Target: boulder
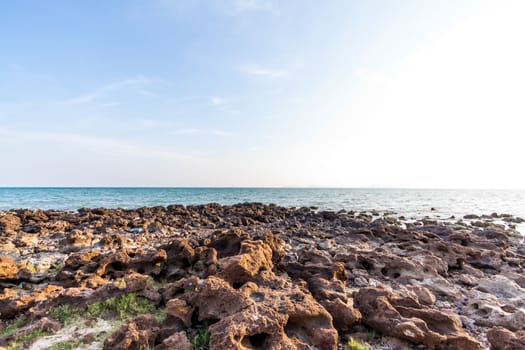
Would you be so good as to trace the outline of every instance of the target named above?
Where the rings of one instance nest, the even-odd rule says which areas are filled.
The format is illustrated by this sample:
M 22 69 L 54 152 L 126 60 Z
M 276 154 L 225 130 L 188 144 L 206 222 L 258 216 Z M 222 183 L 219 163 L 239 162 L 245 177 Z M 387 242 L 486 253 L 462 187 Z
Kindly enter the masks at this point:
M 489 330 L 487 334 L 487 338 L 490 345 L 490 350 L 525 350 L 525 331 L 512 332 L 504 328 L 500 327 L 496 327 Z
M 362 314 L 364 323 L 380 333 L 398 338 L 404 339 L 416 344 L 423 344 L 431 349 L 454 350 L 480 350 L 484 347 L 477 341 L 466 333 L 460 326 L 457 318 L 438 310 L 429 308 L 420 304 L 414 299 L 397 295 L 383 288 L 361 288 L 355 297 L 356 305 Z

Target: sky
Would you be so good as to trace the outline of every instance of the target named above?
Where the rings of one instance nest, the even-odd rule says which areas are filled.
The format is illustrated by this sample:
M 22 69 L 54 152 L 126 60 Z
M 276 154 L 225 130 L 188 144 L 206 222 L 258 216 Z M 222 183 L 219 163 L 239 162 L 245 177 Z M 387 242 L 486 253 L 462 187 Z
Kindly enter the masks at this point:
M 40 1 L 1 1 L 0 17 L 0 186 L 80 186 L 399 187 L 447 188 L 525 188 L 524 142 L 525 110 L 525 1 L 414 0 L 392 1 L 225 0 L 209 1 L 146 0 Z

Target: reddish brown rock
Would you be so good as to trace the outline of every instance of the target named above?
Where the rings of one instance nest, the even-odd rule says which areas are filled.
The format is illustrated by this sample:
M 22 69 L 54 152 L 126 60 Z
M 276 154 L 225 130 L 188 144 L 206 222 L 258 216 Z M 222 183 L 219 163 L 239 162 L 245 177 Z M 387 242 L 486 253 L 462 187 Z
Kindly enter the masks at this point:
M 172 316 L 182 321 L 185 326 L 189 328 L 192 324 L 191 319 L 193 311 L 193 308 L 187 304 L 185 300 L 179 299 L 172 299 L 168 301 L 166 306 L 168 315 Z
M 1 216 L 0 217 L 0 231 L 15 231 L 19 229 L 21 224 L 21 221 L 19 217 L 11 213 L 7 213 Z
M 490 344 L 490 350 L 525 350 L 525 331 L 512 332 L 504 328 L 500 327 L 496 327 L 489 330 L 487 334 L 487 338 Z
M 19 270 L 17 265 L 11 258 L 4 256 L 0 256 L 0 280 L 3 279 L 10 279 L 14 278 L 17 274 Z
M 164 340 L 162 343 L 163 349 L 170 350 L 176 350 L 174 349 L 181 350 L 190 350 L 194 349 L 187 336 L 185 332 L 177 332 L 172 335 Z
M 159 329 L 156 325 L 156 321 L 153 315 L 146 314 L 133 318 L 121 326 L 118 330 L 105 340 L 103 349 L 108 350 L 140 350 L 145 348 L 154 347 L 156 335 Z
M 458 350 L 479 350 L 483 349 L 482 345 L 463 331 L 456 318 L 437 310 L 424 307 L 412 298 L 401 297 L 382 288 L 361 288 L 355 297 L 356 304 L 363 316 L 363 321 L 369 326 L 383 334 L 407 340 L 417 344 L 425 344 L 429 349 Z

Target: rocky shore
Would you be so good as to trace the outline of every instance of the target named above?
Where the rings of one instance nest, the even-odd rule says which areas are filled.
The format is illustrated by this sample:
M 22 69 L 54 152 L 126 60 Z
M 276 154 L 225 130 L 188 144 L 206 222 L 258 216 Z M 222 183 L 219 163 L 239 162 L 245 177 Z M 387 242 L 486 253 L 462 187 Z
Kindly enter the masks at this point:
M 0 212 L 0 348 L 17 349 L 264 349 L 390 349 L 525 350 L 525 247 L 514 225 L 524 220 L 512 216 L 496 214 L 442 220 L 405 218 L 390 214 L 344 211 L 330 212 L 309 208 L 290 208 L 252 203 L 229 206 L 218 205 L 153 207 L 131 210 L 98 208 L 67 211 L 16 210 Z

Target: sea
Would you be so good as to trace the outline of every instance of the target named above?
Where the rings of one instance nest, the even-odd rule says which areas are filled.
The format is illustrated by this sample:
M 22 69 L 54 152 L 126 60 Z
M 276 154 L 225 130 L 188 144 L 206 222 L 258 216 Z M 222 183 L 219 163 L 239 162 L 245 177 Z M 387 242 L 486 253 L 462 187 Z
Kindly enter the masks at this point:
M 365 188 L 150 188 L 96 188 L 92 187 L 86 188 L 35 188 L 5 187 L 0 189 L 0 211 L 20 208 L 74 210 L 84 207 L 133 208 L 148 206 L 164 206 L 172 204 L 195 205 L 209 203 L 219 203 L 225 205 L 247 202 L 271 203 L 288 207 L 316 206 L 320 210 L 344 210 L 386 212 L 407 217 L 420 218 L 427 216 L 437 218 L 460 217 L 466 214 L 479 214 L 504 213 L 525 218 L 525 190 L 484 190 L 462 189 L 395 189 Z

